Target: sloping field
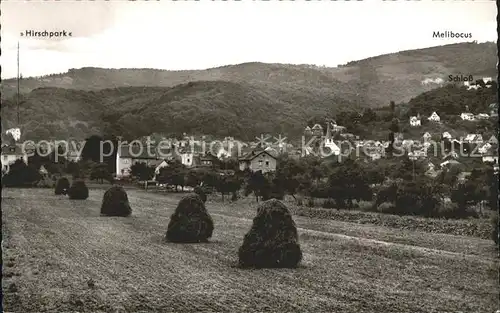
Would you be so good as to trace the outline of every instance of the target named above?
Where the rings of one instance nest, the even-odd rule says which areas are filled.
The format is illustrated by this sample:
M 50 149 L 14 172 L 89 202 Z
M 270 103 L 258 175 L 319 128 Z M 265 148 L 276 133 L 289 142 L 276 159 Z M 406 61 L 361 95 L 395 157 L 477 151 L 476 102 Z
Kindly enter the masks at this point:
M 255 213 L 256 205 L 206 203 L 215 223 L 214 237 L 210 243 L 181 245 L 163 242 L 167 224 L 178 200 L 178 195 L 167 196 L 139 190 L 127 190 L 134 215 L 128 218 L 102 217 L 98 214 L 104 190 L 91 189 L 89 200 L 72 202 L 65 197 L 54 196 L 51 189 L 4 189 L 2 193 L 3 276 L 4 312 L 288 312 L 494 312 L 498 307 L 497 261 L 492 248 L 494 242 L 477 238 L 425 233 L 296 216 L 304 259 L 299 269 L 243 270 L 235 267 L 238 249 Z

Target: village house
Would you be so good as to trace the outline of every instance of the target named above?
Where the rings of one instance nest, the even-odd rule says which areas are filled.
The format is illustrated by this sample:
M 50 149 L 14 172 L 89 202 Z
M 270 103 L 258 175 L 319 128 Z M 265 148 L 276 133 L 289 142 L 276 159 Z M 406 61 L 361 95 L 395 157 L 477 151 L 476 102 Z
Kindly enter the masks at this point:
M 312 127 L 311 131 L 312 129 L 312 135 L 315 136 L 319 136 L 319 137 L 323 136 L 324 132 L 323 133 L 323 128 L 320 124 L 316 124 Z
M 200 157 L 200 165 L 204 167 L 216 167 L 220 166 L 221 161 L 220 160 L 218 157 L 209 152 L 204 155 Z
M 433 137 L 432 136 L 429 132 L 425 132 L 427 133 L 424 133 L 422 137 L 424 141 L 431 141 L 429 140 Z
M 486 155 L 482 156 L 482 159 L 483 163 L 492 163 L 496 165 L 498 165 L 498 158 L 499 158 L 498 154 L 493 154 L 495 153 L 491 152 Z
M 488 153 L 492 146 L 490 143 L 487 142 L 485 143 L 478 148 L 478 152 L 481 154 L 485 154 Z
M 471 113 L 461 113 L 460 117 L 461 117 L 462 120 L 470 121 L 474 121 L 475 120 L 475 116 Z
M 17 144 L 12 144 L 10 145 L 6 145 L 2 146 L 1 151 L 1 159 L 2 171 L 6 170 L 8 167 L 19 159 L 23 161 L 26 164 L 28 164 L 28 156 L 24 150 L 23 152 L 22 146 Z
M 414 127 L 421 126 L 421 120 L 419 116 L 411 116 L 410 119 L 410 126 Z
M 438 114 L 434 111 L 428 118 L 429 121 L 438 122 L 440 122 L 440 118 Z
M 491 144 L 492 145 L 496 145 L 498 144 L 498 140 L 493 134 L 487 142 Z
M 335 121 L 331 121 L 331 122 L 328 126 L 332 125 L 331 126 L 331 131 L 336 132 L 342 133 L 343 132 L 346 130 L 346 127 L 338 125 L 337 124 Z
M 482 79 L 485 84 L 490 83 L 492 82 L 492 78 L 490 77 L 483 77 Z
M 152 148 L 148 149 L 139 145 L 119 145 L 116 156 L 116 167 L 115 174 L 117 178 L 125 177 L 130 176 L 131 170 L 131 166 L 136 163 L 144 163 L 148 166 L 157 166 L 161 161 L 161 159 L 159 163 L 156 151 Z
M 490 118 L 490 116 L 488 114 L 484 113 L 480 113 L 476 115 L 475 118 L 479 120 L 485 120 Z
M 450 140 L 452 139 L 452 135 L 448 132 L 443 132 L 442 137 L 442 139 L 446 139 Z
M 471 144 L 481 144 L 483 143 L 483 139 L 481 134 L 467 134 L 463 141 L 464 142 Z
M 255 149 L 239 159 L 239 167 L 241 171 L 248 169 L 253 172 L 258 171 L 262 171 L 262 173 L 271 172 L 276 170 L 277 163 L 277 159 L 265 150 Z

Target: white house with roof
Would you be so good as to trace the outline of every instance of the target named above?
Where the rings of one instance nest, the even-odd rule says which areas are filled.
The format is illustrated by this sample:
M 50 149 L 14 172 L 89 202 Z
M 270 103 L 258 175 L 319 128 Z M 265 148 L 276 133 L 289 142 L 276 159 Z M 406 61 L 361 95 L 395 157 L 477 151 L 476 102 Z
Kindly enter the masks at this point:
M 429 132 L 425 132 L 422 137 L 424 141 L 429 141 L 432 137 L 432 136 Z
M 468 86 L 467 90 L 477 90 L 482 87 L 479 85 L 471 85 L 469 86 Z
M 444 139 L 452 140 L 450 139 L 452 139 L 452 135 L 448 132 L 443 132 L 442 137 Z
M 479 144 L 483 143 L 483 139 L 481 134 L 467 134 L 465 138 L 464 137 L 464 142 L 471 143 Z
M 491 117 L 488 114 L 484 113 L 480 113 L 475 116 L 477 118 L 475 119 L 484 120 L 488 119 Z
M 478 152 L 481 154 L 485 154 L 488 153 L 492 146 L 490 143 L 487 142 L 483 144 L 478 148 Z
M 438 114 L 434 111 L 428 118 L 429 121 L 438 122 L 440 122 L 440 118 Z
M 417 116 L 411 116 L 410 119 L 410 126 L 414 127 L 421 126 L 421 119 Z
M 462 120 L 470 121 L 474 121 L 475 120 L 475 116 L 471 113 L 464 113 L 466 112 L 462 113 L 461 114 L 460 116 Z
M 156 166 L 158 162 L 158 159 L 156 150 L 152 148 L 147 148 L 140 145 L 132 145 L 126 144 L 124 145 L 119 145 L 117 150 L 116 159 L 116 167 L 115 174 L 117 178 L 130 176 L 131 170 L 131 166 L 136 163 L 144 163 L 148 166 Z
M 482 159 L 483 163 L 492 163 L 498 165 L 498 158 L 499 158 L 498 154 L 495 154 L 491 152 L 486 155 L 482 156 Z
M 28 164 L 28 156 L 24 150 L 23 152 L 22 146 L 17 144 L 14 144 L 10 145 L 6 145 L 2 146 L 1 151 L 1 159 L 2 171 L 7 171 L 8 167 L 15 162 L 20 159 L 21 160 L 26 164 Z
M 483 77 L 482 79 L 485 84 L 487 83 L 491 83 L 492 82 L 492 78 L 490 77 Z

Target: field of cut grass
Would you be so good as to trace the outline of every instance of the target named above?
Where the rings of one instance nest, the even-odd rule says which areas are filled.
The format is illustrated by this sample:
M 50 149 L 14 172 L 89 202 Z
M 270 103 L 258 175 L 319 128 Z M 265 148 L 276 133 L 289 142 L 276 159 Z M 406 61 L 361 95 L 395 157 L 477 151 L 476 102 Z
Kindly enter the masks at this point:
M 164 241 L 167 224 L 181 194 L 162 194 L 127 188 L 133 212 L 131 217 L 100 217 L 99 210 L 104 188 L 91 188 L 89 200 L 69 200 L 63 196 L 55 196 L 51 189 L 2 189 L 3 306 L 5 312 L 340 312 L 493 312 L 499 308 L 498 263 L 493 241 L 474 237 L 440 234 L 392 228 L 380 225 L 362 224 L 294 215 L 304 256 L 301 266 L 296 269 L 243 270 L 236 267 L 238 250 L 255 214 L 257 205 L 249 201 L 230 203 L 207 202 L 207 208 L 215 222 L 214 236 L 208 244 L 172 244 Z

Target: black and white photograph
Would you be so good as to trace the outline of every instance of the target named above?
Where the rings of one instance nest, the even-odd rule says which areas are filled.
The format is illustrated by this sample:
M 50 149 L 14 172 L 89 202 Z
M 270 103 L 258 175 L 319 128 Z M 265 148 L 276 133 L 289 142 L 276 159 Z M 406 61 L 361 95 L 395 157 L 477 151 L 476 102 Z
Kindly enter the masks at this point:
M 353 1 L 205 0 L 112 1 L 3 0 L 1 5 L 1 185 L 2 313 L 268 312 L 355 313 L 500 313 L 498 55 L 497 2 L 488 0 Z

